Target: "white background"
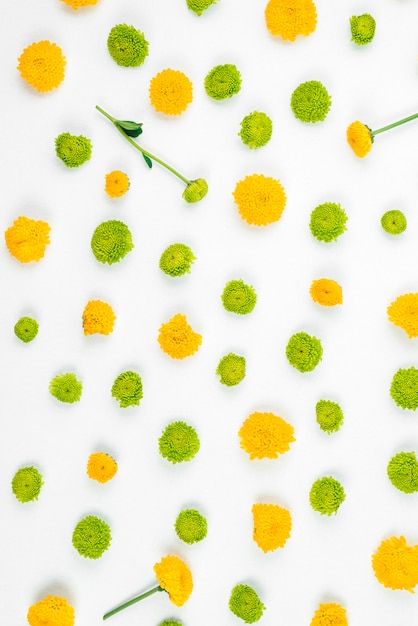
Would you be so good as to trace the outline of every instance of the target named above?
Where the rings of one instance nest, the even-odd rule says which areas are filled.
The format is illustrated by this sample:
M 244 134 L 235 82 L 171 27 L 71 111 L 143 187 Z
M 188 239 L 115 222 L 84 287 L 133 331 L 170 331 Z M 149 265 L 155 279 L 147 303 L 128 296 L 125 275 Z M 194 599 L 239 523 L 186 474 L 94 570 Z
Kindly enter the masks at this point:
M 58 0 L 15 0 L 0 6 L 1 132 L 2 168 L 0 229 L 4 232 L 20 214 L 51 224 L 51 242 L 41 262 L 22 265 L 0 246 L 1 463 L 0 468 L 0 607 L 4 625 L 25 625 L 28 607 L 49 593 L 66 596 L 75 609 L 77 626 L 99 626 L 106 610 L 155 584 L 153 565 L 167 554 L 177 554 L 190 565 L 196 586 L 188 602 L 179 610 L 160 593 L 110 619 L 116 625 L 155 625 L 173 616 L 188 626 L 242 623 L 228 609 L 229 592 L 236 583 L 252 584 L 267 607 L 260 625 L 308 626 L 319 602 L 339 602 L 346 608 L 350 626 L 412 624 L 418 620 L 416 595 L 384 588 L 374 577 L 370 557 L 385 537 L 404 535 L 409 543 L 418 544 L 418 495 L 398 492 L 385 476 L 388 461 L 397 451 L 418 451 L 417 415 L 397 407 L 388 394 L 392 377 L 399 367 L 418 366 L 417 344 L 387 320 L 386 308 L 399 294 L 418 291 L 417 121 L 378 136 L 368 157 L 358 160 L 345 141 L 346 125 L 358 119 L 375 129 L 418 111 L 418 6 L 415 0 L 317 0 L 318 22 L 315 33 L 291 43 L 269 36 L 264 19 L 265 0 L 222 0 L 199 17 L 187 9 L 185 0 L 100 0 L 96 6 L 75 12 Z M 281 180 L 288 200 L 281 221 L 265 228 L 249 227 L 239 216 L 231 195 L 237 182 L 255 172 Z M 254 411 L 272 411 L 294 425 L 296 442 L 277 460 L 252 461 L 240 447 L 237 433 L 245 418 Z M 66 78 L 58 90 L 41 95 L 24 83 L 15 67 L 23 48 L 44 38 L 58 43 L 67 59 Z M 141 157 L 94 108 L 97 103 L 116 117 L 144 122 L 141 144 L 191 178 L 206 178 L 210 193 L 199 204 L 187 205 L 182 199 L 183 183 L 156 164 L 150 172 Z M 194 84 L 194 100 L 182 117 L 157 115 L 148 100 L 150 78 L 167 67 L 183 71 Z M 289 508 L 294 521 L 286 547 L 265 555 L 252 540 L 252 503 L 269 501 Z M 90 237 L 99 222 L 121 218 L 132 231 L 135 248 L 119 265 L 98 264 L 90 249 Z M 145 32 L 151 54 L 140 68 L 119 68 L 108 54 L 106 42 L 111 27 L 125 22 Z M 201 450 L 191 463 L 172 466 L 158 454 L 158 439 L 164 426 L 180 418 L 197 428 Z M 183 361 L 171 360 L 157 344 L 158 327 L 180 311 L 204 340 L 197 354 Z M 333 99 L 325 122 L 309 126 L 295 119 L 288 104 L 293 90 L 305 80 L 321 80 Z M 113 530 L 111 547 L 97 562 L 82 558 L 70 544 L 74 525 L 89 513 L 105 519 Z M 348 215 L 347 230 L 336 243 L 321 244 L 312 237 L 308 226 L 311 209 L 325 201 L 339 202 Z M 324 359 L 313 373 L 299 374 L 286 361 L 285 348 L 292 333 L 303 330 L 322 339 Z M 208 70 L 221 63 L 235 63 L 243 76 L 241 93 L 226 101 L 210 101 L 202 85 Z M 309 491 L 314 480 L 332 474 L 345 487 L 346 499 L 335 516 L 322 516 L 310 508 Z M 93 159 L 77 170 L 68 169 L 55 157 L 54 138 L 65 131 L 92 139 Z M 265 148 L 251 152 L 237 137 L 241 119 L 254 109 L 266 112 L 273 119 L 273 138 Z M 112 335 L 84 337 L 80 319 L 87 300 L 99 298 L 111 304 L 118 318 Z M 254 312 L 242 317 L 224 311 L 220 297 L 226 282 L 236 277 L 254 286 L 258 299 Z M 190 245 L 197 258 L 190 275 L 170 280 L 157 267 L 162 250 L 177 240 Z M 116 375 L 130 368 L 141 373 L 145 395 L 138 408 L 121 409 L 109 392 Z M 208 518 L 208 537 L 189 547 L 178 539 L 172 526 L 180 509 L 193 506 Z M 30 464 L 39 467 L 45 481 L 38 502 L 21 505 L 12 494 L 10 482 L 18 468 Z M 83 396 L 77 405 L 61 405 L 47 392 L 50 378 L 71 370 L 83 381 Z M 247 377 L 236 388 L 223 387 L 215 373 L 219 358 L 231 351 L 247 357 Z M 346 417 L 341 431 L 328 437 L 315 423 L 315 404 L 321 397 L 339 402 Z M 325 309 L 310 301 L 311 280 L 323 277 L 336 279 L 343 287 L 344 305 Z M 99 449 L 110 453 L 118 462 L 118 474 L 103 486 L 86 477 L 87 456 Z M 359 48 L 350 41 L 349 17 L 367 11 L 378 24 L 373 44 Z M 125 197 L 111 201 L 104 192 L 104 175 L 113 169 L 126 171 L 132 184 Z M 409 228 L 399 237 L 388 236 L 379 226 L 382 213 L 395 208 L 405 212 Z M 13 334 L 13 325 L 23 314 L 37 318 L 41 330 L 32 344 L 22 344 Z

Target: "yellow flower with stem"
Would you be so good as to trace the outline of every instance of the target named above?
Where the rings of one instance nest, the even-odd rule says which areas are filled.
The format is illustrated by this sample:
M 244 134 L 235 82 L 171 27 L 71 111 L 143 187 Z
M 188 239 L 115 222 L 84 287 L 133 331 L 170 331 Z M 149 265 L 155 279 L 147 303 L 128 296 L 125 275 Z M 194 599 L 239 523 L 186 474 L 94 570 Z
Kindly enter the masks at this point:
M 82 318 L 84 333 L 85 336 L 97 333 L 105 335 L 109 335 L 113 330 L 116 317 L 112 308 L 109 304 L 100 300 L 91 300 L 86 305 L 83 312 Z
M 163 70 L 151 79 L 150 83 L 149 92 L 150 102 L 156 111 L 168 115 L 179 115 L 184 112 L 193 99 L 193 87 L 192 83 L 186 75 L 180 71 L 168 68 Z
M 66 60 L 59 45 L 46 40 L 33 43 L 24 49 L 18 60 L 18 69 L 22 78 L 32 87 L 40 92 L 48 92 L 59 86 L 64 79 L 65 72 Z
M 407 334 L 410 339 L 413 338 L 418 337 L 418 293 L 407 293 L 400 296 L 389 305 L 387 309 L 388 319 L 395 325 L 403 329 Z
M 49 234 L 51 229 L 48 223 L 41 220 L 36 220 L 23 216 L 19 216 L 9 228 L 5 232 L 5 241 L 10 254 L 22 263 L 28 263 L 32 261 L 38 262 L 44 255 L 47 246 L 50 242 Z
M 104 620 L 132 605 L 159 591 L 165 591 L 169 594 L 169 598 L 172 603 L 180 608 L 188 599 L 193 589 L 193 580 L 191 571 L 185 562 L 178 557 L 173 555 L 167 555 L 154 565 L 154 570 L 158 583 L 158 585 L 143 593 L 127 601 L 108 612 L 103 617 Z
M 354 152 L 358 157 L 363 158 L 370 152 L 376 135 L 418 118 L 418 113 L 414 114 L 375 130 L 373 130 L 368 126 L 357 120 L 351 123 L 346 130 L 347 141 Z
M 323 306 L 334 306 L 340 304 L 342 304 L 343 300 L 342 288 L 337 282 L 331 279 L 322 278 L 312 281 L 310 289 L 310 294 L 313 301 Z

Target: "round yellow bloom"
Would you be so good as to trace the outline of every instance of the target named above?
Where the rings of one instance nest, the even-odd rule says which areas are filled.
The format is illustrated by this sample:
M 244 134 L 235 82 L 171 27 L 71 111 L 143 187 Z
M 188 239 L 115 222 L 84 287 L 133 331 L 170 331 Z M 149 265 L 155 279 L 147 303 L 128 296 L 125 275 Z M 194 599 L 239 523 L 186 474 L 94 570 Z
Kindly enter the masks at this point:
M 382 541 L 376 551 L 372 556 L 372 566 L 376 577 L 381 584 L 389 588 L 399 590 L 404 589 L 414 594 L 414 588 L 418 583 L 418 545 L 408 545 L 405 538 L 394 536 Z
M 287 509 L 278 505 L 270 504 L 258 503 L 253 505 L 252 509 L 253 519 L 253 539 L 264 552 L 273 551 L 280 547 L 284 547 L 287 540 L 290 536 L 292 521 L 291 514 Z
M 182 560 L 175 556 L 169 555 L 162 558 L 162 560 L 154 565 L 154 570 L 159 584 L 161 588 L 168 592 L 170 601 L 178 607 L 182 606 L 188 599 L 193 589 L 193 581 L 191 572 L 188 566 Z
M 117 170 L 115 170 L 105 175 L 105 191 L 111 198 L 115 198 L 123 196 L 129 189 L 130 183 L 128 176 L 124 172 Z
M 50 228 L 49 224 L 40 220 L 37 221 L 23 216 L 21 216 L 14 221 L 13 225 L 5 231 L 5 241 L 10 254 L 23 263 L 34 261 L 38 262 L 44 255 L 47 246 L 50 242 L 49 236 Z
M 365 157 L 372 148 L 373 136 L 370 129 L 359 121 L 355 121 L 348 126 L 346 133 L 348 142 L 355 154 L 361 158 Z
M 284 189 L 279 180 L 257 174 L 253 174 L 245 177 L 244 179 L 238 182 L 233 193 L 234 199 L 241 217 L 250 224 L 258 226 L 264 226 L 280 219 L 286 203 L 286 197 Z
M 395 325 L 401 327 L 407 334 L 410 339 L 418 336 L 418 293 L 408 293 L 400 296 L 390 304 L 387 310 L 389 320 Z
M 117 471 L 118 467 L 116 462 L 109 454 L 101 452 L 93 453 L 89 456 L 87 466 L 87 473 L 90 478 L 101 483 L 106 483 L 114 477 Z
M 27 620 L 30 626 L 73 626 L 75 621 L 74 610 L 72 606 L 71 607 L 66 599 L 59 596 L 53 596 L 49 595 L 40 601 L 30 606 L 27 615 Z
M 197 351 L 202 341 L 202 336 L 194 331 L 187 321 L 186 316 L 178 313 L 160 327 L 158 341 L 162 350 L 174 359 L 182 359 L 192 355 Z
M 348 626 L 348 620 L 346 614 L 346 610 L 340 605 L 336 603 L 320 603 L 311 621 L 310 626 Z
M 77 10 L 80 8 L 91 5 L 93 5 L 97 4 L 98 0 L 60 0 L 63 2 L 72 8 L 72 9 Z
M 83 312 L 82 319 L 83 323 L 84 335 L 89 335 L 97 333 L 105 335 L 110 334 L 113 330 L 116 317 L 112 308 L 108 303 L 98 300 L 91 300 L 86 305 Z
M 289 450 L 291 442 L 295 441 L 293 434 L 295 429 L 282 418 L 270 412 L 254 412 L 244 421 L 238 433 L 240 439 L 240 446 L 250 455 L 250 459 L 277 458 L 278 454 L 282 454 Z
M 24 49 L 18 60 L 18 69 L 22 77 L 27 83 L 40 92 L 47 92 L 59 86 L 64 79 L 66 60 L 59 46 L 46 40 L 33 43 Z
M 309 36 L 316 28 L 317 18 L 316 6 L 312 0 L 270 0 L 267 4 L 265 10 L 266 27 L 273 36 L 279 35 L 284 40 L 294 41 L 297 35 Z
M 150 101 L 156 111 L 169 115 L 180 115 L 192 101 L 193 97 L 193 88 L 192 83 L 186 75 L 181 71 L 170 69 L 165 69 L 157 74 L 150 82 L 149 93 Z
M 313 301 L 323 306 L 334 306 L 340 304 L 342 304 L 343 300 L 342 287 L 335 281 L 330 279 L 322 278 L 311 282 L 310 293 Z

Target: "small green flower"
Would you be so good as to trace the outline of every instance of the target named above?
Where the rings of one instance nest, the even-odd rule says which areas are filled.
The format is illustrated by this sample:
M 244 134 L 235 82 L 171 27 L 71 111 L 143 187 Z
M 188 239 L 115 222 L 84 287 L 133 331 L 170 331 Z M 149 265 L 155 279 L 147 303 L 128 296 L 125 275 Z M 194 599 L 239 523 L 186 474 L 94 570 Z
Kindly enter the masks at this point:
M 245 584 L 238 584 L 232 589 L 229 601 L 229 607 L 232 613 L 248 624 L 256 622 L 261 618 L 266 607 L 264 605 L 253 588 Z
M 111 394 L 119 403 L 121 408 L 139 405 L 143 395 L 143 387 L 141 378 L 135 371 L 125 371 L 118 375 L 114 382 L 111 390 Z
M 82 557 L 93 559 L 97 559 L 101 557 L 104 552 L 108 549 L 111 541 L 111 533 L 109 525 L 104 521 L 95 516 L 91 515 L 81 520 L 75 527 L 72 536 L 72 544 Z
M 28 317 L 21 317 L 16 323 L 14 327 L 14 333 L 19 339 L 25 343 L 31 342 L 37 335 L 39 326 L 36 320 L 32 318 Z
M 216 3 L 219 0 L 186 0 L 187 6 L 190 10 L 195 12 L 199 16 L 207 9 L 212 5 Z
M 61 159 L 67 167 L 74 168 L 78 167 L 82 165 L 91 158 L 92 150 L 91 140 L 82 135 L 76 136 L 67 132 L 59 135 L 55 140 L 55 148 L 57 157 Z
M 392 235 L 397 235 L 405 231 L 407 227 L 407 221 L 405 216 L 403 212 L 399 210 L 389 210 L 382 215 L 381 220 L 381 225 L 384 230 L 388 233 Z
M 341 208 L 340 204 L 330 202 L 326 202 L 317 206 L 311 213 L 309 226 L 312 234 L 317 240 L 327 242 L 335 241 L 346 229 L 346 223 L 348 218 L 344 210 Z
M 181 243 L 175 243 L 167 247 L 160 258 L 159 267 L 164 273 L 172 277 L 182 276 L 186 273 L 190 273 L 191 266 L 196 258 L 193 253 L 190 247 Z
M 344 417 L 342 409 L 338 403 L 328 400 L 322 400 L 317 401 L 316 408 L 316 420 L 322 430 L 329 434 L 338 431 L 343 423 Z
M 253 287 L 244 283 L 242 279 L 237 280 L 232 280 L 226 283 L 224 290 L 221 296 L 224 308 L 228 311 L 242 315 L 252 312 L 256 304 L 257 298 L 256 293 Z
M 256 149 L 266 145 L 271 139 L 273 127 L 271 118 L 263 112 L 254 111 L 243 118 L 241 122 L 241 128 L 238 134 L 245 145 L 252 149 Z
M 337 512 L 341 504 L 345 499 L 345 494 L 343 486 L 335 479 L 331 476 L 316 480 L 313 484 L 310 491 L 309 497 L 312 508 L 323 515 L 330 515 Z
M 219 375 L 221 383 L 228 386 L 233 386 L 239 384 L 244 379 L 246 372 L 246 361 L 244 357 L 237 355 L 233 353 L 223 356 L 220 360 L 216 370 L 216 374 Z
M 387 473 L 390 480 L 396 488 L 405 493 L 413 493 L 418 491 L 418 461 L 414 452 L 400 452 L 392 457 L 389 462 L 387 468 Z
M 199 201 L 205 197 L 208 191 L 208 185 L 205 179 L 200 178 L 195 180 L 190 181 L 183 192 L 182 196 L 184 200 L 189 203 L 194 203 Z
M 91 248 L 96 259 L 102 263 L 112 264 L 118 262 L 128 254 L 134 247 L 132 239 L 132 235 L 127 225 L 118 220 L 109 220 L 98 225 L 93 234 L 91 241 Z
M 182 421 L 176 421 L 169 424 L 164 430 L 159 440 L 159 450 L 161 455 L 173 464 L 185 461 L 189 461 L 196 455 L 200 448 L 200 442 L 196 430 L 191 426 Z
M 142 32 L 131 25 L 123 24 L 117 24 L 110 31 L 107 42 L 107 47 L 111 57 L 119 66 L 132 67 L 136 67 L 142 64 L 149 53 L 149 44 Z
M 289 340 L 286 349 L 286 355 L 290 364 L 302 373 L 309 372 L 315 369 L 315 368 L 322 359 L 323 350 L 320 340 L 302 331 L 294 334 Z
M 205 90 L 208 96 L 216 100 L 222 100 L 231 97 L 239 92 L 241 88 L 241 75 L 237 67 L 233 64 L 224 64 L 222 65 L 218 65 L 211 69 L 205 78 L 204 83 Z
M 196 543 L 202 541 L 207 535 L 207 520 L 198 510 L 192 509 L 185 509 L 180 512 L 175 522 L 175 529 L 176 533 L 181 540 L 188 544 Z
M 52 396 L 61 402 L 72 403 L 79 401 L 82 394 L 82 383 L 78 381 L 74 373 L 67 373 L 58 375 L 50 381 L 49 390 Z
M 416 410 L 418 407 L 418 369 L 411 367 L 407 369 L 400 368 L 394 375 L 390 387 L 390 395 L 397 405 L 404 409 Z
M 375 34 L 376 22 L 374 18 L 368 13 L 357 16 L 352 16 L 350 19 L 350 28 L 353 41 L 358 45 L 365 45 L 369 43 L 373 40 Z
M 296 118 L 304 122 L 311 123 L 322 121 L 326 118 L 331 106 L 331 99 L 325 86 L 318 81 L 313 80 L 300 84 L 292 93 L 290 104 L 292 110 Z
M 36 468 L 32 466 L 28 466 L 20 469 L 17 471 L 12 480 L 12 492 L 20 502 L 24 503 L 37 500 L 43 484 L 42 476 Z
M 167 619 L 169 620 L 165 620 L 158 625 L 160 626 L 182 626 L 182 622 L 175 620 Z

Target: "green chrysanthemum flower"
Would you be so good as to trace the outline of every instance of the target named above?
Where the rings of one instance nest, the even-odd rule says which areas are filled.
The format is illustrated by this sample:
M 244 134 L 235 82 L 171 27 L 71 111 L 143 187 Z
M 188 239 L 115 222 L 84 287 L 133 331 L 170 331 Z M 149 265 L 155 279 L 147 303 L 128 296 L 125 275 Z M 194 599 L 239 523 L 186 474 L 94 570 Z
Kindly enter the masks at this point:
M 245 145 L 252 149 L 256 149 L 266 145 L 270 140 L 272 135 L 273 127 L 271 118 L 263 112 L 255 111 L 242 118 L 240 131 L 238 134 Z
M 182 276 L 186 273 L 190 273 L 191 266 L 196 258 L 193 253 L 190 247 L 181 243 L 175 243 L 166 248 L 160 258 L 159 267 L 163 272 L 172 277 Z
M 392 235 L 396 235 L 400 234 L 406 230 L 407 226 L 407 221 L 405 216 L 403 212 L 399 210 L 391 210 L 386 212 L 385 212 L 381 218 L 381 225 L 383 229 L 386 232 Z
M 19 319 L 16 323 L 14 327 L 14 333 L 19 339 L 25 343 L 29 343 L 37 336 L 38 332 L 39 326 L 36 320 L 32 318 L 26 316 Z
M 340 205 L 340 204 L 330 202 L 326 202 L 317 206 L 311 213 L 309 226 L 312 234 L 317 240 L 329 243 L 336 240 L 340 235 L 344 233 L 346 229 L 347 215 Z
M 216 374 L 219 375 L 221 383 L 228 386 L 233 386 L 239 384 L 244 379 L 246 372 L 246 359 L 233 353 L 230 353 L 222 357 L 216 369 Z
M 257 298 L 256 293 L 253 287 L 247 284 L 241 279 L 237 280 L 232 280 L 226 283 L 224 290 L 221 297 L 224 307 L 227 311 L 243 315 L 252 312 L 256 304 Z
M 207 9 L 212 5 L 219 1 L 217 0 L 186 0 L 187 6 L 191 11 L 195 12 L 199 16 Z
M 36 468 L 32 466 L 28 466 L 20 469 L 17 471 L 12 480 L 12 492 L 20 502 L 24 503 L 37 500 L 43 484 L 42 476 Z
M 327 433 L 330 434 L 338 431 L 343 423 L 344 417 L 342 409 L 338 403 L 328 400 L 322 400 L 317 401 L 316 408 L 316 420 L 322 430 Z
M 400 452 L 392 457 L 389 462 L 387 468 L 387 473 L 390 480 L 395 487 L 406 494 L 413 493 L 418 491 L 418 461 L 414 452 Z
M 57 157 L 61 159 L 67 167 L 74 168 L 78 167 L 82 165 L 91 158 L 92 150 L 91 140 L 82 135 L 76 136 L 67 132 L 59 135 L 55 140 L 55 148 Z
M 193 544 L 202 541 L 207 535 L 207 520 L 198 510 L 192 509 L 185 509 L 180 512 L 175 522 L 175 530 L 178 537 L 187 544 Z
M 312 485 L 309 496 L 310 503 L 313 509 L 323 515 L 330 515 L 337 512 L 341 504 L 345 499 L 345 494 L 344 489 L 340 482 L 335 479 L 331 476 L 316 480 Z
M 331 99 L 325 86 L 318 81 L 313 80 L 300 84 L 292 93 L 290 104 L 292 110 L 296 118 L 304 122 L 311 123 L 322 121 L 326 118 L 331 106 Z
M 264 605 L 253 588 L 245 584 L 238 584 L 232 589 L 229 601 L 229 607 L 232 613 L 248 624 L 257 622 L 261 618 L 266 607 Z
M 121 408 L 139 405 L 143 395 L 143 387 L 141 378 L 135 371 L 125 371 L 118 375 L 112 386 L 111 394 L 119 403 Z
M 205 197 L 208 191 L 208 185 L 205 179 L 199 178 L 200 179 L 193 180 L 188 183 L 182 195 L 183 199 L 190 203 L 194 203 L 199 201 Z
M 132 67 L 140 66 L 148 55 L 149 51 L 149 44 L 142 32 L 131 25 L 123 24 L 117 24 L 110 31 L 107 42 L 107 47 L 111 57 L 119 66 Z
M 401 368 L 394 374 L 390 388 L 390 395 L 397 405 L 404 409 L 416 410 L 418 407 L 418 369 L 411 367 L 407 369 Z
M 196 430 L 191 426 L 182 421 L 176 421 L 169 424 L 164 430 L 159 440 L 159 450 L 161 455 L 173 464 L 190 460 L 196 455 L 200 448 L 200 442 Z
M 350 28 L 353 41 L 358 45 L 365 45 L 369 43 L 373 40 L 375 34 L 376 22 L 374 18 L 368 13 L 357 16 L 352 16 L 350 19 Z
M 315 337 L 310 335 L 302 331 L 297 333 L 296 333 L 290 338 L 286 348 L 286 355 L 290 364 L 302 373 L 309 372 L 315 369 L 315 368 L 322 359 L 323 351 L 321 341 Z
M 182 622 L 175 620 L 167 619 L 169 620 L 165 620 L 158 625 L 160 626 L 183 626 L 182 623 Z
M 222 100 L 231 97 L 239 92 L 241 88 L 241 75 L 237 67 L 233 64 L 224 64 L 222 65 L 218 65 L 211 69 L 205 78 L 204 83 L 205 90 L 208 96 L 216 100 Z
M 93 559 L 97 559 L 101 557 L 104 552 L 108 549 L 111 541 L 111 533 L 109 525 L 104 521 L 95 516 L 91 515 L 81 520 L 74 529 L 72 537 L 72 544 L 82 557 Z
M 78 381 L 74 373 L 67 373 L 58 375 L 50 381 L 49 390 L 52 396 L 61 402 L 72 403 L 79 401 L 82 394 L 82 383 Z
M 94 231 L 91 241 L 91 248 L 96 259 L 102 263 L 112 264 L 118 262 L 128 254 L 134 247 L 132 239 L 132 235 L 126 224 L 118 220 L 110 220 L 100 224 Z

